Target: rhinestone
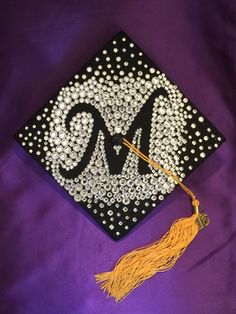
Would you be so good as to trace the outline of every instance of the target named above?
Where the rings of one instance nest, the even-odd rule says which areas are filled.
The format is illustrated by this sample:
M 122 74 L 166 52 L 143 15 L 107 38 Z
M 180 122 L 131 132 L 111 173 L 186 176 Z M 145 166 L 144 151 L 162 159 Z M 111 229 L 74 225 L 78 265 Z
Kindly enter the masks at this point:
M 161 107 L 161 108 L 158 109 L 158 113 L 162 115 L 166 114 L 165 113 L 165 109 Z
M 69 97 L 67 97 L 64 99 L 65 103 L 69 104 L 71 102 L 71 98 Z

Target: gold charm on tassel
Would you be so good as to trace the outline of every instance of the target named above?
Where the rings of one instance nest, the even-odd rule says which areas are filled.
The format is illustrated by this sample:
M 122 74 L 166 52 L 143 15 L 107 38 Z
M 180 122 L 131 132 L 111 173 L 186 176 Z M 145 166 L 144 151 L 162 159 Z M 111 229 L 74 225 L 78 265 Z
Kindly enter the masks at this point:
M 140 285 L 147 279 L 159 272 L 163 272 L 172 268 L 191 242 L 195 238 L 199 231 L 209 224 L 209 220 L 207 215 L 199 212 L 199 202 L 191 191 L 182 183 L 178 177 L 168 170 L 165 169 L 147 157 L 125 139 L 123 139 L 123 144 L 135 153 L 141 158 L 156 168 L 162 171 L 176 181 L 177 181 L 187 194 L 191 196 L 193 208 L 193 215 L 190 217 L 178 219 L 172 225 L 169 231 L 159 240 L 153 243 L 130 252 L 120 258 L 111 272 L 107 272 L 95 275 L 96 281 L 97 283 L 101 283 L 101 289 L 105 291 L 118 302 L 122 300 L 131 292 Z

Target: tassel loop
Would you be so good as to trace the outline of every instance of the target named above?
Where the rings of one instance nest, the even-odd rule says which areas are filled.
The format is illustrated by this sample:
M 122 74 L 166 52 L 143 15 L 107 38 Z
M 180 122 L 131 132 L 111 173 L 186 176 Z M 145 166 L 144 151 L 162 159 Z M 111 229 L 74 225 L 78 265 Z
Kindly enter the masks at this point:
M 198 214 L 199 210 L 198 209 L 200 204 L 199 200 L 198 200 L 194 197 L 192 200 L 192 205 L 194 208 L 195 212 L 197 212 Z

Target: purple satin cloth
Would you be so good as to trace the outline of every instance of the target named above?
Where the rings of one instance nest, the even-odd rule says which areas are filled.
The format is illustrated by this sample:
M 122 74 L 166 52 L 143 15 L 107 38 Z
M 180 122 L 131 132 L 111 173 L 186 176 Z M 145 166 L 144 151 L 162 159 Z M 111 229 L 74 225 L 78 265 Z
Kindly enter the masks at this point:
M 0 55 L 0 217 L 0 314 L 198 314 L 236 314 L 236 163 L 235 156 L 236 132 L 236 1 L 144 0 L 130 1 L 87 0 L 77 1 L 2 0 L 0 4 L 0 32 L 1 36 Z M 32 158 L 14 141 L 13 135 L 40 107 L 116 33 L 121 30 L 125 31 L 146 53 L 183 91 L 226 137 L 227 141 L 185 181 L 200 199 L 202 208 L 210 215 L 211 224 L 199 234 L 172 270 L 152 277 L 119 304 L 106 297 L 95 283 L 94 274 L 111 270 L 119 257 L 126 252 L 156 240 L 168 230 L 173 220 L 190 214 L 189 200 L 179 188 L 169 197 L 147 218 L 125 238 L 118 242 L 111 240 Z

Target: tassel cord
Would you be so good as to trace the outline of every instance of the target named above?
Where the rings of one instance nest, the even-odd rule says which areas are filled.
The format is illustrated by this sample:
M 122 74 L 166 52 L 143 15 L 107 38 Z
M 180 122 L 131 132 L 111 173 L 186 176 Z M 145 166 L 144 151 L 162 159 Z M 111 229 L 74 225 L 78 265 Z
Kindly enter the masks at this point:
M 140 150 L 130 143 L 127 139 L 123 138 L 123 140 L 122 144 L 129 148 L 132 151 L 138 156 L 145 161 L 151 165 L 155 168 L 161 171 L 171 178 L 180 185 L 183 190 L 192 198 L 192 204 L 194 207 L 198 207 L 200 203 L 199 202 L 196 197 L 195 194 L 182 183 L 179 177 L 169 170 L 168 170 L 164 168 L 154 161 L 149 158 L 140 151 Z

